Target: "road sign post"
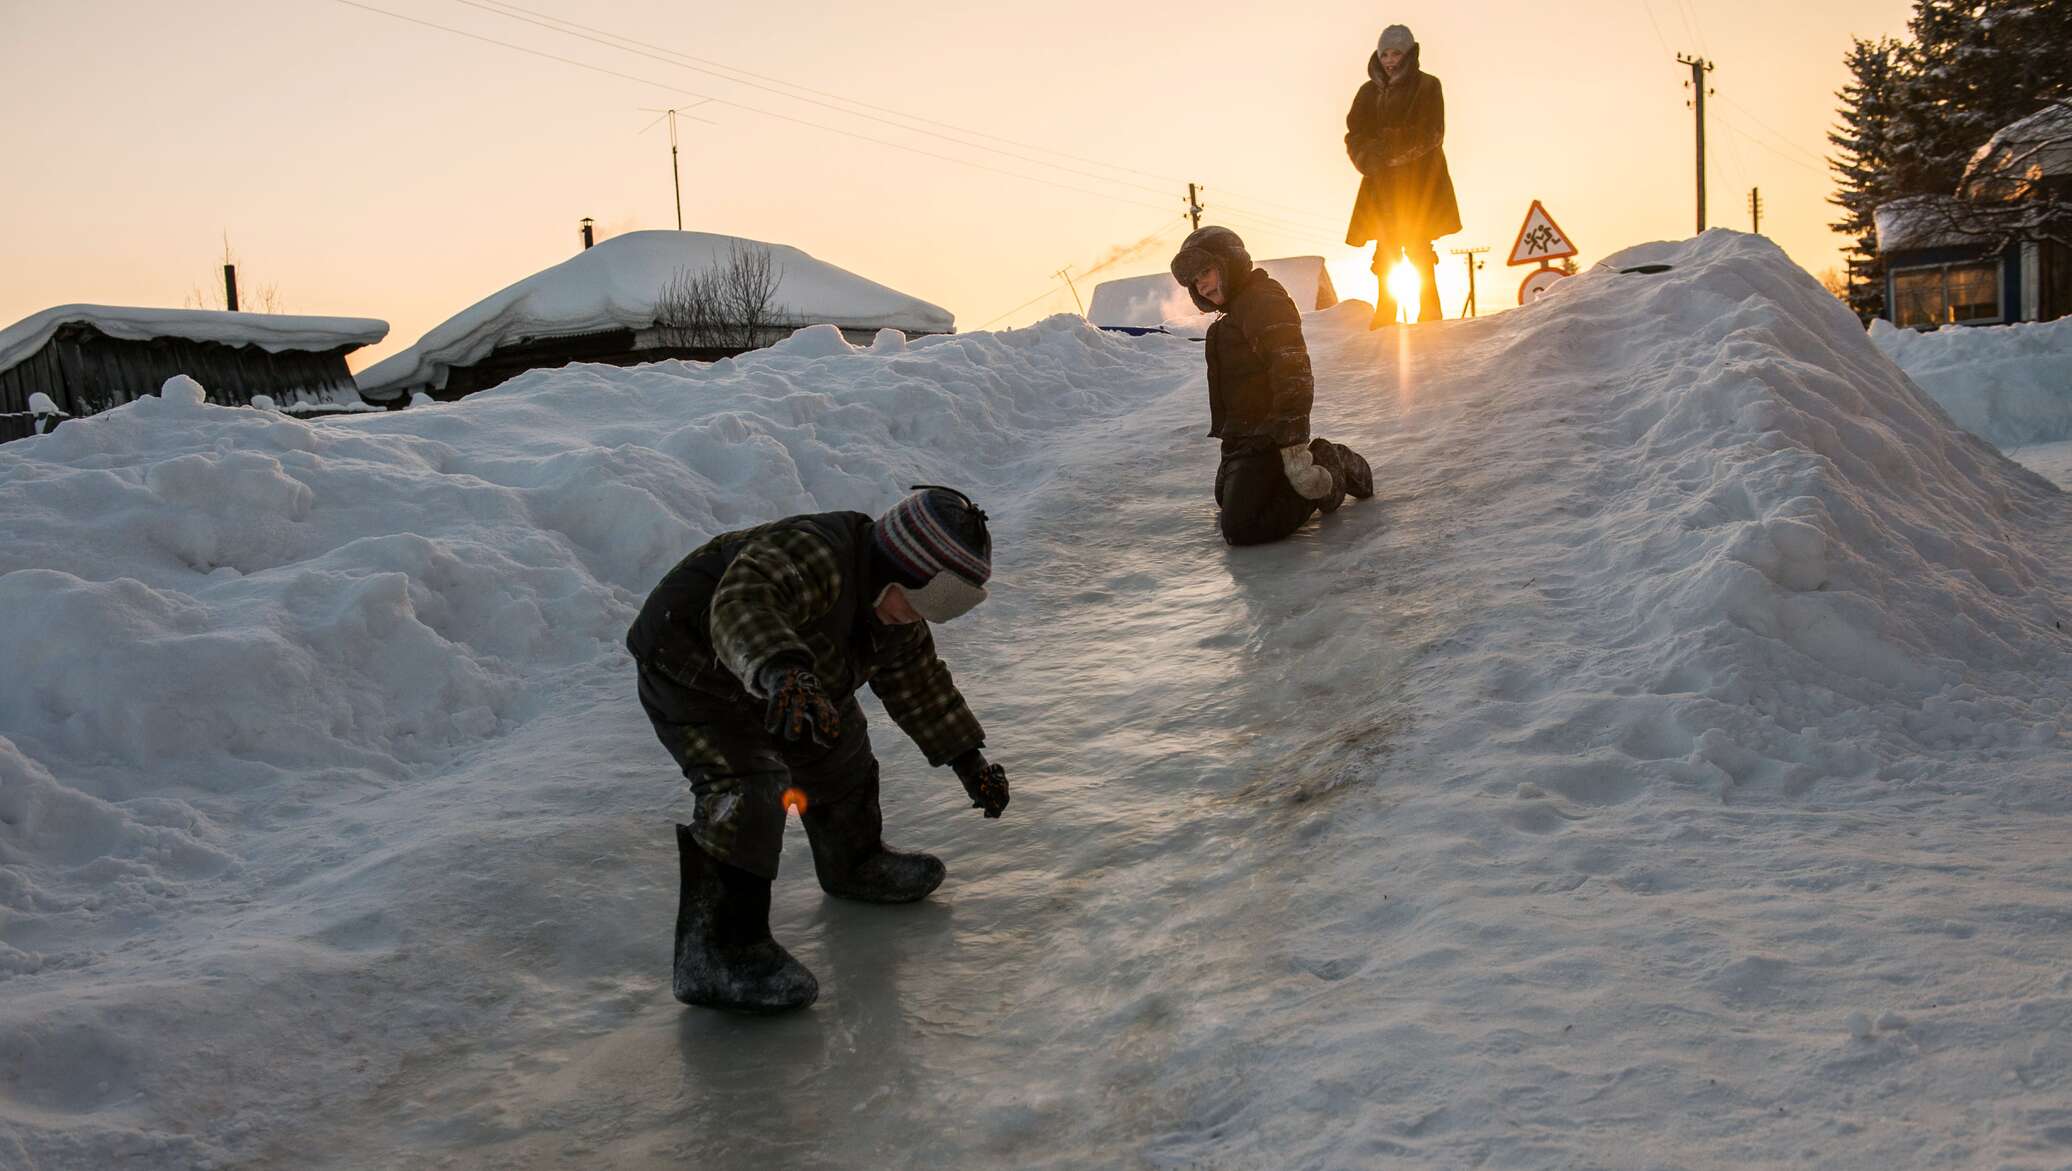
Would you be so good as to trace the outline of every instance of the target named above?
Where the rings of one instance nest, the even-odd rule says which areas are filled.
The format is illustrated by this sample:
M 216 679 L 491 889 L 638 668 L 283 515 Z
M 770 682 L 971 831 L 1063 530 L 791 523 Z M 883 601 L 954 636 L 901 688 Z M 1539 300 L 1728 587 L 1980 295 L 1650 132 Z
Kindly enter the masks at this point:
M 1535 198 L 1523 223 L 1507 263 L 1512 266 L 1536 263 L 1540 266 L 1526 277 L 1519 290 L 1519 304 L 1524 305 L 1536 300 L 1567 274 L 1552 266 L 1554 261 L 1574 257 L 1578 251 L 1569 237 L 1549 215 L 1540 201 Z

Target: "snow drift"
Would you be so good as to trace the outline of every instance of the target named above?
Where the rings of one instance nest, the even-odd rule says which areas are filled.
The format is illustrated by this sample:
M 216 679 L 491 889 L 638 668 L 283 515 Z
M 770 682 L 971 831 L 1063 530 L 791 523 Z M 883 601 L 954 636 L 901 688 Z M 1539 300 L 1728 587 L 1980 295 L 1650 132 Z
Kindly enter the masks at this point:
M 1631 251 L 1504 316 L 1369 333 L 1361 304 L 1308 316 L 1322 433 L 1369 454 L 1380 491 L 1277 547 L 1228 551 L 1214 537 L 1199 346 L 1101 333 L 1078 321 L 859 349 L 821 330 L 732 362 L 538 371 L 458 404 L 307 424 L 266 413 L 150 399 L 0 449 L 0 657 L 0 941 L 0 1155 L 37 1165 L 851 1165 L 860 1149 L 909 1166 L 1588 1164 L 2062 1162 L 2072 1014 L 2067 980 L 2072 677 L 2066 496 L 1959 428 L 1872 346 L 1849 313 L 1765 240 L 1719 231 Z M 774 1023 L 681 1013 L 664 979 L 679 785 L 631 699 L 618 638 L 644 590 L 705 534 L 791 510 L 882 506 L 920 480 L 967 485 L 996 518 L 995 599 L 940 639 L 1016 788 L 1008 818 L 981 824 L 897 737 L 883 735 L 889 836 L 942 852 L 952 876 L 931 903 L 897 912 L 822 902 L 792 841 L 772 925 L 824 982 L 813 1012 Z
M 1882 320 L 1871 323 L 1870 339 L 1950 414 L 1959 425 L 2004 449 L 2072 440 L 2072 318 L 2057 321 L 1988 327 L 1948 326 L 1930 333 L 1897 328 Z

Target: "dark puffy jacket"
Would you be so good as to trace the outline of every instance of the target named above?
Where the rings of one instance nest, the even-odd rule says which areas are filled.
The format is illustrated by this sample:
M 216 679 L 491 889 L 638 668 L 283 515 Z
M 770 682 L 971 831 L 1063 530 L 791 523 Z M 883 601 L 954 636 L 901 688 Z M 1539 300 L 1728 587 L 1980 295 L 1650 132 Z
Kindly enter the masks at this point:
M 1263 269 L 1226 275 L 1227 296 L 1222 316 L 1209 327 L 1206 343 L 1211 420 L 1209 435 L 1223 440 L 1225 452 L 1270 446 L 1281 447 L 1308 442 L 1314 382 L 1296 305 L 1286 290 Z
M 875 592 L 869 551 L 874 521 L 860 512 L 803 515 L 714 538 L 680 561 L 652 591 L 627 636 L 627 648 L 643 669 L 656 671 L 735 718 L 757 721 L 763 705 L 747 682 L 772 661 L 787 660 L 814 671 L 826 694 L 838 704 L 868 683 L 893 719 L 936 766 L 983 742 L 984 733 L 938 657 L 927 622 L 888 627 L 872 616 Z
M 1427 242 L 1461 230 L 1457 200 L 1444 151 L 1445 113 L 1443 92 L 1439 79 L 1419 70 L 1419 49 L 1412 48 L 1400 78 L 1387 80 L 1376 56 L 1369 59 L 1370 78 L 1359 90 L 1347 114 L 1346 150 L 1363 177 L 1348 227 L 1347 243 L 1356 246 L 1376 240 L 1391 245 Z

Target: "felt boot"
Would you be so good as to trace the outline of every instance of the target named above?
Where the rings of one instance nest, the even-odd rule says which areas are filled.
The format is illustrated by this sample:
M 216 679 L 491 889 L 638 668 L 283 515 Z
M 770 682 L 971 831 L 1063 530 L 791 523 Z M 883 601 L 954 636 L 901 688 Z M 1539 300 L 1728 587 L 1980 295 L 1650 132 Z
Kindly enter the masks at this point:
M 691 837 L 689 826 L 676 826 L 680 857 L 680 904 L 675 931 L 673 993 L 683 1004 L 765 1015 L 805 1007 L 816 1000 L 818 987 L 815 977 L 771 937 L 768 926 L 772 882 L 709 856 Z
M 819 883 L 830 896 L 858 901 L 889 904 L 914 902 L 924 898 L 941 884 L 947 870 L 939 859 L 926 853 L 893 850 L 884 845 L 875 764 L 869 777 L 851 792 L 831 802 L 809 806 L 801 816 L 810 843 Z

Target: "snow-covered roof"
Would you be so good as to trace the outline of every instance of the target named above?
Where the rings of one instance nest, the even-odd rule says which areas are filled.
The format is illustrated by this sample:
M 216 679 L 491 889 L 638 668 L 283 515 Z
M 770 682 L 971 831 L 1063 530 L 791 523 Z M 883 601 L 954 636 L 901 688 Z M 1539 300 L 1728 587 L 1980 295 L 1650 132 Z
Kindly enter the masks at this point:
M 1200 317 L 1188 294 L 1169 273 L 1164 273 L 1106 281 L 1095 288 L 1087 317 L 1095 325 L 1105 327 L 1157 328 L 1168 323 Z M 1297 256 L 1255 262 L 1286 288 L 1300 309 L 1308 311 L 1330 308 L 1339 302 L 1322 256 Z
M 701 272 L 726 262 L 737 245 L 770 249 L 779 277 L 772 302 L 778 319 L 788 325 L 830 324 L 852 330 L 898 329 L 907 333 L 946 333 L 954 330 L 954 316 L 948 311 L 815 258 L 797 248 L 705 233 L 657 230 L 615 236 L 485 298 L 430 331 L 413 346 L 358 373 L 360 391 L 377 398 L 390 398 L 426 387 L 444 387 L 449 370 L 474 364 L 504 344 L 622 329 L 643 330 L 655 326 L 657 296 L 683 271 Z
M 1990 245 L 2020 226 L 2020 217 L 2013 209 L 1963 201 L 1951 195 L 1912 195 L 1877 205 L 1871 216 L 1877 225 L 1877 251 L 1883 255 L 1926 249 L 1944 249 L 1961 245 Z
M 253 345 L 270 352 L 351 349 L 378 342 L 388 334 L 389 324 L 378 319 L 284 315 L 220 311 L 71 304 L 44 310 L 0 331 L 0 370 L 7 370 L 43 347 L 60 328 L 72 324 L 86 324 L 109 336 L 124 340 L 145 341 L 166 337 L 231 345 Z
M 2072 101 L 2058 101 L 2031 115 L 2003 128 L 1975 152 L 1965 171 L 1963 190 L 1974 199 L 2008 199 L 2021 197 L 2033 183 L 2072 176 Z

